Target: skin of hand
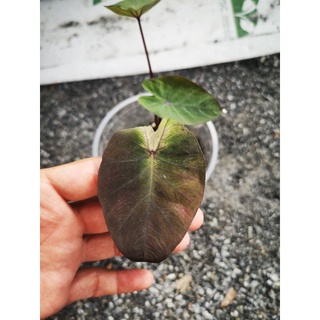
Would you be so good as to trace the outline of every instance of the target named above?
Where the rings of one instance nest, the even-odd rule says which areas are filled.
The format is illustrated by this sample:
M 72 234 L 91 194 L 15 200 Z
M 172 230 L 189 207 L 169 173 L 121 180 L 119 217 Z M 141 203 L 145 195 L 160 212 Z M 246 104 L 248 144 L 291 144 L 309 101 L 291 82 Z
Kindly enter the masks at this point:
M 115 245 L 107 229 L 102 210 L 97 198 L 97 186 L 98 172 L 101 161 L 101 157 L 93 157 L 46 169 L 40 169 L 40 298 L 40 318 L 43 319 L 57 312 L 67 305 L 78 300 L 112 294 L 126 293 L 146 289 L 152 285 L 154 278 L 150 271 L 143 269 L 121 270 L 110 270 L 94 267 L 80 268 L 81 263 L 100 260 L 122 255 Z M 199 209 L 189 229 L 190 232 L 197 229 L 203 224 L 203 212 Z M 185 249 L 191 241 L 188 232 L 174 251 L 177 252 Z

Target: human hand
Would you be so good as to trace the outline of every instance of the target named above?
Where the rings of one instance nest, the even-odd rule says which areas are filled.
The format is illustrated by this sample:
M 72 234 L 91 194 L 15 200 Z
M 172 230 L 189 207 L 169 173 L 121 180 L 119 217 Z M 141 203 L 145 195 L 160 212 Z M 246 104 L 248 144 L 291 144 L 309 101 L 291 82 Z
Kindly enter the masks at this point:
M 116 247 L 107 229 L 102 210 L 97 198 L 97 183 L 98 171 L 101 161 L 101 157 L 94 157 L 63 165 L 41 170 L 40 177 L 41 200 L 40 223 L 40 313 L 41 320 L 59 311 L 66 305 L 78 300 L 112 294 L 126 293 L 147 288 L 153 283 L 153 276 L 151 272 L 143 269 L 123 270 L 109 270 L 94 267 L 80 268 L 80 265 L 84 262 L 100 260 L 122 255 Z M 197 229 L 203 224 L 203 213 L 199 209 L 189 229 L 190 232 Z M 175 250 L 175 253 L 186 248 L 190 241 L 188 232 Z

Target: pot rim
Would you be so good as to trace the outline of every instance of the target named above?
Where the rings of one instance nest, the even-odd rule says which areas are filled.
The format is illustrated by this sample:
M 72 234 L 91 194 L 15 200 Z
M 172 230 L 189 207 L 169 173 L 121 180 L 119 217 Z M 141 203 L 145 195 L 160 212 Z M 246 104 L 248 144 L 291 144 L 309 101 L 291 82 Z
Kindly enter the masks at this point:
M 108 123 L 117 113 L 128 105 L 132 103 L 137 101 L 140 96 L 150 96 L 151 94 L 147 92 L 144 92 L 130 97 L 122 101 L 116 105 L 109 111 L 107 112 L 105 116 L 101 121 L 98 126 L 95 133 L 92 145 L 92 156 L 99 156 L 99 145 L 102 133 L 104 129 Z M 212 174 L 216 165 L 218 160 L 219 142 L 218 135 L 215 127 L 212 121 L 207 121 L 209 122 L 204 123 L 207 127 L 209 131 L 212 141 L 213 147 L 213 151 L 206 169 L 206 181 L 208 181 Z

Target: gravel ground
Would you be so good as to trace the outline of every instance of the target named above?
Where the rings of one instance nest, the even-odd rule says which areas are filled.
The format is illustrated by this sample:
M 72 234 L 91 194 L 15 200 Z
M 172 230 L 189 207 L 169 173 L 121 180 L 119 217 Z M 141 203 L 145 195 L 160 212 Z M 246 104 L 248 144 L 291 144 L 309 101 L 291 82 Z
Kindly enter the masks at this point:
M 205 197 L 201 206 L 205 215 L 204 225 L 191 235 L 191 243 L 187 251 L 171 256 L 159 265 L 142 263 L 134 263 L 122 257 L 97 262 L 92 264 L 114 269 L 144 267 L 154 271 L 155 282 L 150 289 L 140 292 L 89 299 L 71 304 L 49 319 L 200 319 L 280 319 L 280 211 L 280 192 L 279 188 L 280 172 L 280 54 L 270 56 L 175 72 L 191 79 L 216 96 L 225 112 L 214 122 L 219 136 L 220 147 L 218 164 L 206 187 Z M 135 76 L 41 86 L 41 168 L 49 167 L 91 156 L 91 146 L 95 130 L 105 114 L 114 104 L 141 91 L 140 84 L 148 75 Z M 227 294 L 231 296 L 229 303 L 222 302 Z

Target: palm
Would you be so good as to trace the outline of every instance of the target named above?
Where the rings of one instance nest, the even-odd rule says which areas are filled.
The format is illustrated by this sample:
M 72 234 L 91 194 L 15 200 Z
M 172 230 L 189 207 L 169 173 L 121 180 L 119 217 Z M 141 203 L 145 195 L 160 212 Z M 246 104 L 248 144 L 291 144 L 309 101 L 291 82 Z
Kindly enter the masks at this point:
M 50 314 L 55 312 L 67 304 L 69 300 L 69 294 L 72 283 L 82 261 L 83 250 L 84 246 L 82 227 L 81 221 L 75 214 L 74 210 L 57 194 L 53 209 L 48 202 L 42 203 L 42 207 L 41 224 L 41 292 L 45 292 L 51 295 L 41 300 L 46 301 L 47 306 L 41 306 L 48 310 Z M 52 186 L 45 186 L 44 189 L 50 188 Z M 42 193 L 42 199 L 47 193 Z
M 96 157 L 48 169 L 41 170 L 41 177 L 40 248 L 41 318 L 48 317 L 61 309 L 66 305 L 77 300 L 117 293 L 125 293 L 145 289 L 151 285 L 153 277 L 150 271 L 141 269 L 125 270 L 108 270 L 101 268 L 79 268 L 83 262 L 107 259 L 120 254 L 107 230 L 101 207 L 96 199 L 97 187 L 97 176 L 101 158 Z M 203 213 L 199 210 L 189 229 L 189 232 L 200 227 L 203 220 Z M 189 242 L 188 232 L 174 252 L 185 249 Z

